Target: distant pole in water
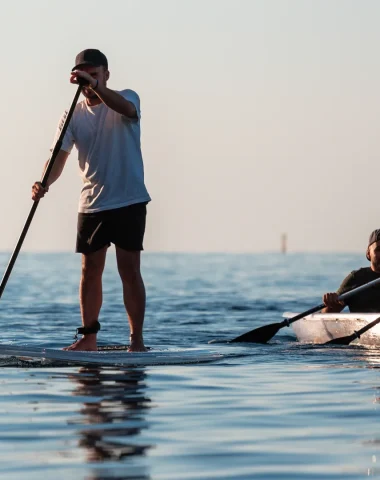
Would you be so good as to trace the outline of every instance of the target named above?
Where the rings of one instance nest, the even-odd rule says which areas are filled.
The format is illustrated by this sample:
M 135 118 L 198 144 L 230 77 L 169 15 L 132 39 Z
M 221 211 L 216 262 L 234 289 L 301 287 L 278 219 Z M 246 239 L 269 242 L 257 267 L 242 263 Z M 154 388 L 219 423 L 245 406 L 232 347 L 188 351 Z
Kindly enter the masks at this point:
M 281 239 L 281 253 L 286 254 L 287 252 L 287 234 L 282 234 Z

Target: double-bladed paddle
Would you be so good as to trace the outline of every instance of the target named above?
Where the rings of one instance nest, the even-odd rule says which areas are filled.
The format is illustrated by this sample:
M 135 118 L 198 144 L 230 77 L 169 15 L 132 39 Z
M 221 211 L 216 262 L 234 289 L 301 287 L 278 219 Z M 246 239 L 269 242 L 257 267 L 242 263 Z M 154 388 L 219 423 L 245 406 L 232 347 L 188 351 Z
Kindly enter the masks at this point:
M 63 139 L 77 102 L 83 87 L 83 81 L 82 84 L 79 85 L 66 118 L 59 137 L 56 143 L 42 179 L 41 183 L 43 187 L 46 187 L 48 178 L 53 167 L 56 158 L 62 145 Z M 32 206 L 18 241 L 3 277 L 0 286 L 0 299 L 2 295 L 19 253 L 39 203 L 39 200 L 35 200 Z
M 252 330 L 229 341 L 229 343 L 238 342 L 267 343 L 282 327 L 289 326 L 296 321 L 301 319 L 324 308 L 325 304 L 323 303 L 297 315 L 290 319 L 285 319 L 284 321 L 260 327 Z M 378 278 L 343 294 L 338 297 L 339 300 L 344 300 L 349 298 L 380 283 L 380 278 Z
M 359 338 L 362 334 L 366 332 L 370 329 L 372 328 L 380 322 L 380 317 L 377 318 L 362 328 L 350 335 L 333 339 L 325 343 L 324 345 L 348 345 L 353 341 Z

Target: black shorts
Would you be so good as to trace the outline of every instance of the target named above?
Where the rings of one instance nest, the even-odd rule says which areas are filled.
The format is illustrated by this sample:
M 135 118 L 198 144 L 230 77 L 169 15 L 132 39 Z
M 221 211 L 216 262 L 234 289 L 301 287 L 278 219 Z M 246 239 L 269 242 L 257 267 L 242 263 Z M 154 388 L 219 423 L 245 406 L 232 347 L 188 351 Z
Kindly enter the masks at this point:
M 134 204 L 126 207 L 92 213 L 78 213 L 76 253 L 89 254 L 99 250 L 113 243 L 117 246 L 128 251 L 139 251 L 143 250 L 143 240 L 145 231 L 146 217 L 146 208 L 147 202 Z

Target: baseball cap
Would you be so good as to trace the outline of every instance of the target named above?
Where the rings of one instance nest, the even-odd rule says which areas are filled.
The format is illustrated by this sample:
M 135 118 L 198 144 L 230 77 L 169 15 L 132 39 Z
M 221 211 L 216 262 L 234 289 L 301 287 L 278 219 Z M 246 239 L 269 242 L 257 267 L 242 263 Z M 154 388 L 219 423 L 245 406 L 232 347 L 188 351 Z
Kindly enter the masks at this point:
M 371 233 L 368 241 L 368 245 L 366 254 L 366 258 L 369 260 L 370 260 L 369 253 L 369 247 L 374 243 L 380 241 L 380 229 L 376 229 Z
M 94 66 L 98 67 L 99 66 L 103 66 L 108 70 L 108 62 L 106 57 L 103 53 L 96 49 L 86 49 L 79 53 L 76 57 L 75 61 L 76 65 L 74 66 L 72 70 L 78 69 L 80 67 L 86 65 Z

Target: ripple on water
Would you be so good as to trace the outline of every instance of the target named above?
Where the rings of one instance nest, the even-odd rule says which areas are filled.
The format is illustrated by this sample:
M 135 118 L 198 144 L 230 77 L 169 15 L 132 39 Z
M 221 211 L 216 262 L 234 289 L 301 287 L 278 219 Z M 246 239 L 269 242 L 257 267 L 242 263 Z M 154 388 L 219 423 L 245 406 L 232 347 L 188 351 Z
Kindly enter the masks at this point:
M 361 479 L 368 476 L 380 477 L 377 461 L 380 443 L 379 426 L 380 353 L 377 349 L 298 346 L 291 329 L 283 329 L 270 345 L 212 345 L 229 356 L 215 364 L 127 369 L 115 368 L 85 368 L 29 363 L 15 359 L 1 360 L 0 379 L 0 477 L 7 480 L 62 479 L 218 480 L 273 479 Z M 336 287 L 345 274 L 362 261 L 355 256 L 303 255 L 276 256 L 244 255 L 148 255 L 144 256 L 143 265 L 148 294 L 145 338 L 149 345 L 174 345 L 182 347 L 206 347 L 212 338 L 231 338 L 263 324 L 280 320 L 282 311 L 302 310 L 319 303 L 322 291 Z M 79 257 L 69 254 L 22 254 L 2 299 L 2 341 L 57 347 L 70 343 L 80 319 L 77 297 Z M 110 256 L 106 266 L 101 338 L 108 343 L 125 343 L 128 339 L 128 330 L 114 258 Z M 0 261 L 6 264 L 9 256 L 0 254 Z

